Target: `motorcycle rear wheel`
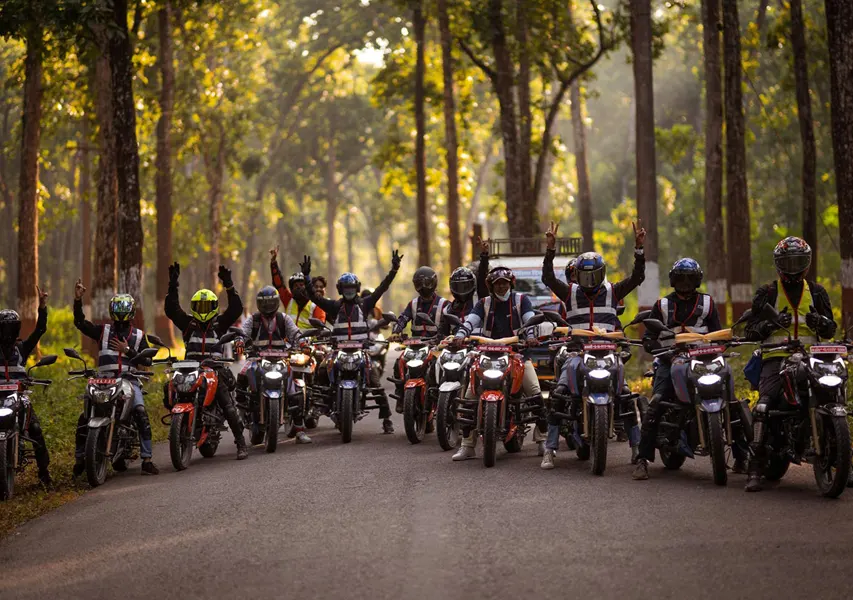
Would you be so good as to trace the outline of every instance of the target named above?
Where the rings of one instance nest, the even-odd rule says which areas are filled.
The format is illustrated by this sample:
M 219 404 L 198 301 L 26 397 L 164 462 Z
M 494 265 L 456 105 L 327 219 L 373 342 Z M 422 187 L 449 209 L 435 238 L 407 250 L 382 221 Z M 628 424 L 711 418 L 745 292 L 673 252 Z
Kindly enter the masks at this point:
M 484 412 L 483 449 L 483 462 L 485 467 L 489 468 L 494 466 L 496 462 L 496 450 L 498 434 L 498 404 L 495 402 L 487 402 L 483 408 Z
M 459 441 L 459 432 L 460 428 L 455 418 L 456 392 L 441 392 L 438 399 L 436 411 L 436 436 L 440 446 L 444 451 L 455 449 Z
M 815 479 L 822 496 L 829 498 L 838 498 L 846 488 L 851 465 L 851 444 L 847 418 L 840 416 L 821 416 L 821 429 L 822 455 L 813 463 L 813 468 Z
M 790 464 L 790 460 L 787 456 L 783 456 L 775 452 L 773 452 L 770 456 L 764 475 L 765 479 L 769 481 L 778 481 L 782 479 L 788 471 Z
M 85 464 L 87 479 L 91 487 L 97 487 L 101 485 L 105 482 L 107 465 L 106 454 L 106 432 L 104 427 L 100 427 L 89 429 L 86 441 L 85 450 Z
M 723 438 L 722 413 L 707 413 L 708 426 L 709 446 L 714 483 L 719 486 L 725 486 L 727 483 L 727 468 L 725 450 L 726 445 Z
M 192 455 L 193 450 L 192 435 L 188 424 L 189 422 L 186 412 L 172 415 L 169 437 L 169 445 L 171 461 L 176 471 L 181 471 L 186 469 L 189 465 Z
M 265 426 L 266 430 L 265 443 L 265 449 L 267 453 L 273 453 L 276 451 L 278 439 L 279 421 L 281 408 L 280 405 L 280 399 L 276 398 L 271 398 L 268 402 L 267 422 Z
M 681 468 L 687 458 L 681 453 L 664 448 L 660 448 L 659 453 L 664 467 L 669 470 L 677 470 Z
M 603 475 L 606 467 L 607 455 L 607 449 L 609 430 L 609 415 L 610 407 L 606 405 L 595 405 L 593 409 L 592 460 L 590 467 L 593 474 L 598 475 Z
M 342 443 L 350 443 L 352 440 L 352 435 L 354 420 L 354 407 L 355 395 L 353 389 L 343 389 L 340 393 L 341 395 L 340 408 L 338 416 L 338 422 L 341 433 Z
M 15 443 L 11 440 L 4 440 L 0 445 L 0 501 L 4 501 L 12 499 L 14 492 L 14 478 L 15 474 L 14 467 L 12 463 L 13 449 L 11 444 Z
M 425 436 L 426 420 L 425 408 L 421 400 L 422 388 L 407 388 L 404 394 L 404 408 L 403 412 L 404 420 L 404 426 L 407 438 L 411 444 L 418 444 L 422 442 Z

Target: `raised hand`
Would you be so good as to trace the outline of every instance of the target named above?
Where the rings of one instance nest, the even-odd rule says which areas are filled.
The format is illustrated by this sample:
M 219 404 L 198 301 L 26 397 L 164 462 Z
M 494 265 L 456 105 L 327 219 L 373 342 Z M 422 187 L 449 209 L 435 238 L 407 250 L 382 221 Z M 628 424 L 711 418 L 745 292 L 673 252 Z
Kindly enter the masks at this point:
M 46 301 L 48 297 L 48 293 L 42 291 L 38 285 L 36 285 L 36 289 L 39 300 L 39 308 L 42 308 L 46 307 Z
M 226 289 L 233 287 L 233 283 L 231 270 L 227 268 L 223 265 L 219 265 L 218 277 L 222 284 Z
M 490 250 L 490 246 L 488 240 L 484 240 L 479 235 L 477 239 L 477 244 L 480 248 L 481 254 L 489 255 Z
M 309 255 L 304 255 L 304 259 L 300 264 L 301 271 L 307 280 L 310 276 L 311 270 L 311 259 Z
M 646 235 L 646 230 L 642 226 L 641 221 L 639 218 L 636 223 L 632 222 L 632 226 L 634 231 L 635 239 L 635 248 L 643 248 Z
M 270 256 L 270 262 L 273 263 L 277 261 L 277 257 L 279 253 L 279 245 L 276 245 L 275 247 L 269 250 Z
M 554 250 L 556 247 L 556 238 L 559 227 L 559 224 L 553 221 L 551 221 L 548 229 L 545 233 L 546 238 L 547 242 L 547 248 L 550 250 Z
M 178 262 L 176 262 L 168 267 L 169 271 L 169 281 L 173 284 L 177 284 L 179 278 L 180 272 L 180 266 Z
M 74 292 L 75 296 L 75 300 L 81 300 L 87 289 L 83 286 L 82 279 L 78 279 L 75 284 L 75 288 Z
M 398 270 L 400 266 L 403 255 L 399 254 L 399 250 L 394 250 L 392 256 L 392 266 L 394 270 Z

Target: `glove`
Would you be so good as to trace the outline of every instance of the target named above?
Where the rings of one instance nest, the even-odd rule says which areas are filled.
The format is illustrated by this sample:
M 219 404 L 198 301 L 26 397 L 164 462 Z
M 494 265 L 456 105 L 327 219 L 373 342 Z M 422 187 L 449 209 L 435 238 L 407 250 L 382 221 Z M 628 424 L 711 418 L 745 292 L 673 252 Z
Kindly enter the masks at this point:
M 169 265 L 168 270 L 169 268 L 169 283 L 172 285 L 177 285 L 180 273 L 180 266 L 178 262 L 176 262 L 172 265 Z
M 558 384 L 557 386 L 552 389 L 551 395 L 556 396 L 567 396 L 569 391 L 567 386 L 562 384 Z
M 529 347 L 535 347 L 539 345 L 539 340 L 535 337 L 528 337 L 525 342 L 526 346 Z
M 220 265 L 218 273 L 218 277 L 222 284 L 226 289 L 230 289 L 233 287 L 233 283 L 231 270 L 227 268 L 223 265 Z
M 461 349 L 464 343 L 465 338 L 461 338 L 456 336 L 448 343 L 448 347 L 453 350 L 457 350 Z
M 791 314 L 787 312 L 781 312 L 777 320 L 779 324 L 784 328 L 788 328 L 791 324 L 793 319 Z
M 306 279 L 310 277 L 311 267 L 311 259 L 309 255 L 304 255 L 304 260 L 300 265 L 301 271 L 306 278 Z
M 805 316 L 806 325 L 815 332 L 819 332 L 828 328 L 830 319 L 816 312 L 810 312 Z
M 394 250 L 392 256 L 392 266 L 393 270 L 397 271 L 399 269 L 403 255 L 399 255 L 399 250 Z

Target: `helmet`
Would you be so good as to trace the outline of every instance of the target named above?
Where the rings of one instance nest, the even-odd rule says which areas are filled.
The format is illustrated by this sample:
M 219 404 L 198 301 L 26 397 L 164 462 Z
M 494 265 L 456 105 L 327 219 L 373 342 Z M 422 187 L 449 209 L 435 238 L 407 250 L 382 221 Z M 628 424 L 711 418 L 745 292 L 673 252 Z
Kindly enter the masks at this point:
M 466 299 L 474 294 L 476 287 L 476 281 L 474 273 L 468 267 L 459 267 L 453 271 L 450 277 L 450 290 L 453 296 L 459 299 Z
M 703 272 L 698 262 L 691 258 L 681 258 L 674 263 L 669 273 L 669 278 L 670 284 L 677 292 L 686 294 L 694 292 L 701 285 L 703 278 Z
M 194 318 L 199 322 L 204 323 L 208 322 L 218 315 L 218 298 L 215 293 L 207 289 L 201 289 L 194 294 L 191 299 L 191 311 Z
M 256 299 L 257 307 L 261 314 L 268 316 L 275 314 L 279 307 L 280 303 L 280 298 L 277 290 L 272 286 L 265 286 L 259 290 Z
M 373 288 L 365 288 L 361 291 L 360 295 L 362 299 L 365 299 L 373 294 L 374 291 Z
M 289 277 L 288 284 L 288 288 L 292 290 L 295 284 L 301 282 L 307 286 L 308 282 L 304 274 L 300 272 L 296 272 Z
M 565 272 L 566 282 L 569 283 L 576 282 L 577 277 L 576 272 L 576 268 L 577 258 L 570 259 L 565 268 Z
M 134 317 L 135 311 L 135 302 L 133 297 L 128 294 L 119 294 L 112 297 L 109 303 L 109 312 L 111 319 L 116 322 L 128 322 Z
M 774 261 L 777 271 L 782 279 L 790 281 L 799 281 L 803 279 L 810 265 L 812 256 L 812 251 L 808 243 L 804 240 L 798 237 L 790 236 L 780 241 L 774 250 Z
M 430 266 L 421 266 L 414 273 L 412 281 L 417 292 L 425 296 L 429 296 L 434 292 L 437 287 L 437 281 L 438 281 L 436 272 Z
M 353 300 L 361 290 L 361 283 L 357 276 L 351 273 L 343 273 L 338 280 L 336 286 L 338 293 L 347 300 Z M 349 296 L 346 291 L 353 292 Z
M 486 281 L 489 291 L 492 292 L 494 283 L 500 280 L 505 280 L 509 282 L 511 289 L 515 287 L 515 276 L 511 269 L 502 266 L 498 266 L 491 269 L 488 274 Z
M 21 328 L 21 320 L 19 315 L 16 311 L 9 309 L 0 310 L 0 345 L 8 346 L 16 342 L 19 336 Z
M 598 288 L 604 280 L 606 275 L 606 265 L 603 258 L 600 254 L 593 252 L 587 252 L 579 256 L 576 260 L 575 267 L 576 271 L 577 281 L 581 288 L 591 290 Z

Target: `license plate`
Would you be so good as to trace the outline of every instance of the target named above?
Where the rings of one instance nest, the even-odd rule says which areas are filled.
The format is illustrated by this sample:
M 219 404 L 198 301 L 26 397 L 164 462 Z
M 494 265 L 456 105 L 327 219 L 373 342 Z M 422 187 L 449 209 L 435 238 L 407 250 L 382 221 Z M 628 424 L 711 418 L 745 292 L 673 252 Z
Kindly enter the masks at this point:
M 613 343 L 594 343 L 592 344 L 588 344 L 583 347 L 584 352 L 610 351 L 611 352 L 617 350 L 617 345 Z
M 810 347 L 809 351 L 811 355 L 820 354 L 847 354 L 847 348 L 844 346 L 831 346 L 827 345 L 823 346 L 818 346 L 814 345 Z
M 0 385 L 0 392 L 9 392 L 16 391 L 20 388 L 19 387 L 17 383 L 13 384 L 4 384 Z
M 118 382 L 116 379 L 106 378 L 93 378 L 88 381 L 89 385 L 114 385 Z
M 289 354 L 285 351 L 281 350 L 265 350 L 258 353 L 260 357 L 265 357 L 284 358 Z
M 362 342 L 357 342 L 348 341 L 344 342 L 339 342 L 337 345 L 338 349 L 361 349 L 363 345 Z
M 511 351 L 511 347 L 504 345 L 481 345 L 477 348 L 482 352 L 502 352 L 506 353 Z
M 703 356 L 720 354 L 724 353 L 726 348 L 723 346 L 710 346 L 704 347 L 691 349 L 688 353 L 689 357 Z
M 409 339 L 404 341 L 403 340 L 403 345 L 408 347 L 409 346 L 423 346 L 427 345 L 425 342 L 419 339 Z

